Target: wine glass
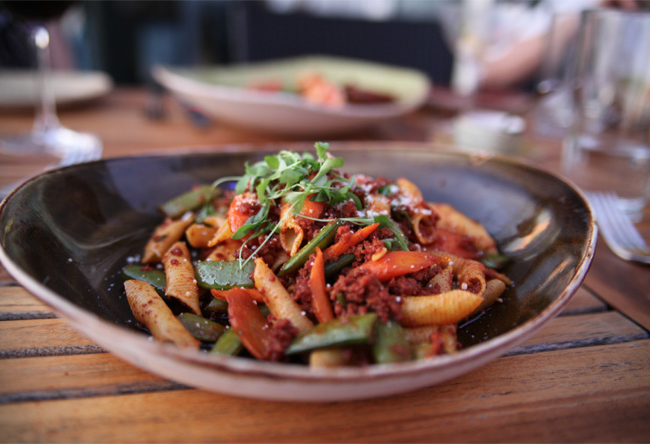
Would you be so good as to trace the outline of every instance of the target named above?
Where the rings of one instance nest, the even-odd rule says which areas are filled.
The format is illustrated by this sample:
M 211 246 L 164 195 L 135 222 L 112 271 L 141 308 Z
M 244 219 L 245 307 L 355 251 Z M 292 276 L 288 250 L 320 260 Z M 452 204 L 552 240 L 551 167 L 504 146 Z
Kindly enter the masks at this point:
M 35 48 L 37 69 L 36 81 L 38 94 L 35 112 L 35 119 L 31 131 L 22 134 L 0 135 L 0 198 L 5 196 L 24 180 L 47 169 L 98 159 L 102 152 L 102 144 L 98 137 L 92 134 L 77 132 L 64 127 L 59 122 L 56 111 L 55 98 L 51 80 L 50 37 L 47 25 L 61 16 L 75 1 L 17 1 L 1 0 L 0 10 L 5 9 L 26 28 Z
M 490 64 L 509 51 L 519 30 L 510 23 L 525 12 L 526 5 L 494 0 L 459 0 L 447 3 L 441 9 L 441 24 L 445 38 L 454 55 L 450 84 L 457 113 L 449 126 L 453 142 L 461 149 L 511 153 L 515 152 L 519 149 L 521 136 L 525 127 L 525 121 L 520 117 L 505 110 L 498 110 L 493 102 L 491 106 L 482 104 L 478 95 L 486 86 L 486 76 Z

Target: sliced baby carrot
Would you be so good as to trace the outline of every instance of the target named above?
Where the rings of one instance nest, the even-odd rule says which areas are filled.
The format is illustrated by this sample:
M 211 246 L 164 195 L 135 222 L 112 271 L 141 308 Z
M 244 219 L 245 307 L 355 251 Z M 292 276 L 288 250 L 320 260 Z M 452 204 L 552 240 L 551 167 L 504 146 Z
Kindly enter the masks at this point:
M 309 285 L 312 295 L 312 306 L 316 317 L 320 323 L 323 323 L 334 319 L 334 317 L 329 299 L 327 295 L 324 268 L 324 258 L 321 249 L 317 247 L 316 250 L 316 256 L 311 271 L 309 281 Z
M 268 345 L 265 339 L 265 330 L 267 327 L 267 321 L 250 295 L 242 289 L 234 288 L 227 292 L 228 314 L 231 327 L 237 335 L 246 349 L 257 359 L 264 360 L 268 354 Z
M 261 303 L 265 303 L 262 294 L 257 289 L 251 288 L 234 287 L 234 288 L 228 290 L 224 290 L 212 289 L 211 292 L 212 296 L 223 301 L 227 301 L 228 294 L 234 290 L 242 290 L 247 293 L 256 302 Z M 240 292 L 235 294 L 241 294 Z
M 349 249 L 365 240 L 380 224 L 378 222 L 367 226 L 355 232 L 349 237 L 334 244 L 327 248 L 324 252 L 324 259 L 327 261 L 331 260 L 347 252 Z
M 393 251 L 386 254 L 378 260 L 364 263 L 359 268 L 367 270 L 376 275 L 380 281 L 387 281 L 396 277 L 416 272 L 428 267 L 434 265 L 440 261 L 435 255 L 423 252 L 407 251 Z

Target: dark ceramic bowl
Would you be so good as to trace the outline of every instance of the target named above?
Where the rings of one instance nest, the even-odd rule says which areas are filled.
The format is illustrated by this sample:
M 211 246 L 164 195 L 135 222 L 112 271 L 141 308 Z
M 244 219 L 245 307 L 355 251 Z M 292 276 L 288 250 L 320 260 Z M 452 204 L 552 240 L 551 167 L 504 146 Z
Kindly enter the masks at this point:
M 420 187 L 427 200 L 446 202 L 483 224 L 496 239 L 501 251 L 513 259 L 504 271 L 514 282 L 498 305 L 460 329 L 460 339 L 464 346 L 459 353 L 421 361 L 361 368 L 315 369 L 295 365 L 260 362 L 238 357 L 213 356 L 151 341 L 137 328 L 123 292 L 120 270 L 129 256 L 140 254 L 153 227 L 162 220 L 156 209 L 157 205 L 199 183 L 209 183 L 218 178 L 242 173 L 244 160 L 254 161 L 278 147 L 194 151 L 180 154 L 110 159 L 50 171 L 22 185 L 0 205 L 0 259 L 7 270 L 25 288 L 50 306 L 86 335 L 115 354 L 155 374 L 193 386 L 236 395 L 270 399 L 324 401 L 359 399 L 387 395 L 424 387 L 461 375 L 499 356 L 526 340 L 557 314 L 579 286 L 588 269 L 595 249 L 596 229 L 593 216 L 584 196 L 569 184 L 548 173 L 505 158 L 433 151 L 431 146 L 405 143 L 334 143 L 332 149 L 345 158 L 347 171 L 394 178 L 405 175 Z M 307 145 L 290 145 L 289 149 L 303 150 Z

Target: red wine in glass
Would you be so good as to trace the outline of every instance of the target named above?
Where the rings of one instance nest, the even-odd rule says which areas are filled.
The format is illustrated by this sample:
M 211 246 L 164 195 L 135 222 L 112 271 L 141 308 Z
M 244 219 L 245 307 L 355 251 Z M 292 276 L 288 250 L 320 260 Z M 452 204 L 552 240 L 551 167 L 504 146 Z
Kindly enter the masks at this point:
M 63 14 L 72 4 L 77 3 L 73 0 L 63 1 L 39 1 L 17 0 L 1 0 L 0 6 L 8 10 L 18 20 L 29 22 L 45 22 L 60 18 Z

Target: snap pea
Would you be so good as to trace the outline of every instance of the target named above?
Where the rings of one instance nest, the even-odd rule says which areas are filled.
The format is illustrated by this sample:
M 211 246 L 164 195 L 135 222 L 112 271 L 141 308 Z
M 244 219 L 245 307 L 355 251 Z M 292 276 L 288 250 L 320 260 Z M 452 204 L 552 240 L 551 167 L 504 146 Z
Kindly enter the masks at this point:
M 254 262 L 246 262 L 242 268 L 239 261 L 200 261 L 196 264 L 195 271 L 198 287 L 209 289 L 225 290 L 235 287 L 253 288 L 254 283 L 251 277 L 255 266 Z
M 494 269 L 499 269 L 507 264 L 512 259 L 504 255 L 496 254 L 486 254 L 478 260 L 483 263 L 486 267 Z
M 334 240 L 337 231 L 343 222 L 337 219 L 335 222 L 327 225 L 320 230 L 313 239 L 302 248 L 283 265 L 278 274 L 280 276 L 282 276 L 296 271 L 308 260 L 309 256 L 315 252 L 316 247 L 318 247 L 322 250 L 331 244 Z
M 373 355 L 375 362 L 379 364 L 407 361 L 411 359 L 411 349 L 409 344 L 405 337 L 404 331 L 399 323 L 392 321 L 378 323 L 376 329 L 375 341 L 372 348 Z
M 174 218 L 181 216 L 186 212 L 195 210 L 212 198 L 218 196 L 220 192 L 219 188 L 214 188 L 210 185 L 204 185 L 195 188 L 164 203 L 159 207 L 160 211 L 167 217 Z
M 297 336 L 285 352 L 286 355 L 293 355 L 322 348 L 337 347 L 369 343 L 372 340 L 374 327 L 377 319 L 376 313 L 367 313 L 369 314 L 351 316 L 344 319 L 338 318 L 331 321 L 316 325 L 315 327 Z
M 328 280 L 340 273 L 341 270 L 346 267 L 353 263 L 356 257 L 354 254 L 344 254 L 339 257 L 336 261 L 329 263 L 325 265 L 324 272 L 326 280 Z
M 217 341 L 220 336 L 224 333 L 226 329 L 223 325 L 191 313 L 182 313 L 177 316 L 178 319 L 194 338 L 204 342 L 212 343 Z
M 227 313 L 227 309 L 228 305 L 226 301 L 216 298 L 212 298 L 208 304 L 204 307 L 202 311 L 206 316 L 210 316 L 214 314 L 223 313 Z
M 122 269 L 123 276 L 127 279 L 135 279 L 149 283 L 160 292 L 163 292 L 166 285 L 166 276 L 164 272 L 160 270 L 149 268 L 151 267 L 140 265 L 128 265 Z
M 236 333 L 232 328 L 225 330 L 223 335 L 219 338 L 211 350 L 209 354 L 222 354 L 234 356 L 238 355 L 243 349 L 243 345 Z

